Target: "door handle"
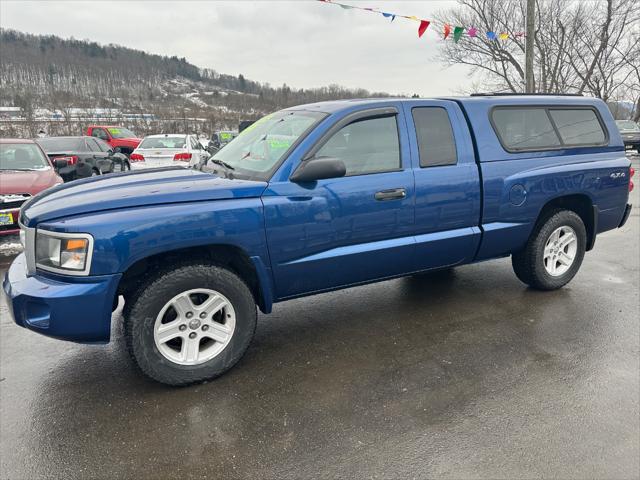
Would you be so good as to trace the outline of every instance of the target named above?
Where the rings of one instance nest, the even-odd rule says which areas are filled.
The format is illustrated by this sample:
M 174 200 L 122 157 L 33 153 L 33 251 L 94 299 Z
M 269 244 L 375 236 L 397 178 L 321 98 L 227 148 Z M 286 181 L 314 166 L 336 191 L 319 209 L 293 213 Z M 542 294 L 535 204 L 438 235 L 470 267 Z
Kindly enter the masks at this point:
M 386 201 L 391 200 L 402 199 L 406 197 L 406 189 L 402 188 L 396 188 L 394 189 L 383 190 L 375 193 L 374 198 L 379 201 Z

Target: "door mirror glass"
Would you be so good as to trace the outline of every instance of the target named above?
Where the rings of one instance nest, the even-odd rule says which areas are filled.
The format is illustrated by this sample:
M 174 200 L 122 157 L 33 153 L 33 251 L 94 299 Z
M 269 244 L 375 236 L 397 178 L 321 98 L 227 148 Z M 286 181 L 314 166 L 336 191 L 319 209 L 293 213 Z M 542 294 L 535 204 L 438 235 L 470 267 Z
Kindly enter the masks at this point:
M 345 176 L 346 172 L 346 168 L 344 162 L 340 159 L 328 157 L 316 157 L 302 162 L 290 178 L 292 182 L 297 183 L 310 182 L 323 179 L 337 178 Z

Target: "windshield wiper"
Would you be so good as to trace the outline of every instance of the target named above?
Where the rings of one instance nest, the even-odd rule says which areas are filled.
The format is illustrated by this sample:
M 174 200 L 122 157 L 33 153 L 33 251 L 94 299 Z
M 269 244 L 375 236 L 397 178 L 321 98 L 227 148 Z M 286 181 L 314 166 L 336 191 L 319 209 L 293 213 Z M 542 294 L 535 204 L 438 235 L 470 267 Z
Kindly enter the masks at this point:
M 212 159 L 208 160 L 217 165 L 223 166 L 225 168 L 229 170 L 235 170 L 235 168 L 231 165 L 221 160 L 213 158 L 210 158 Z

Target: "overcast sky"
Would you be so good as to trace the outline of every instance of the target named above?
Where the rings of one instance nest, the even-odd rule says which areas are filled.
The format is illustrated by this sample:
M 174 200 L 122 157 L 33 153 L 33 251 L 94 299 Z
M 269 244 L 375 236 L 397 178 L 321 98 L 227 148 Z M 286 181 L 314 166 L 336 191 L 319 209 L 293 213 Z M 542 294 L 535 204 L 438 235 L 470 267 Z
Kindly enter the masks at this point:
M 117 1 L 29 1 L 1 0 L 0 5 L 0 26 L 25 32 L 88 39 L 106 44 L 113 43 L 153 53 L 183 57 L 198 66 L 212 68 L 222 73 L 240 74 L 257 81 L 307 88 L 335 83 L 349 87 L 362 87 L 370 90 L 431 96 L 455 93 L 469 85 L 468 71 L 465 67 L 443 68 L 434 58 L 438 49 L 439 36 L 430 28 L 422 39 L 417 38 L 417 22 L 397 18 L 392 24 L 384 17 L 364 11 L 348 10 L 311 0 L 283 1 Z M 366 1 L 341 0 L 348 3 L 429 19 L 437 10 L 456 5 L 454 0 L 402 1 Z

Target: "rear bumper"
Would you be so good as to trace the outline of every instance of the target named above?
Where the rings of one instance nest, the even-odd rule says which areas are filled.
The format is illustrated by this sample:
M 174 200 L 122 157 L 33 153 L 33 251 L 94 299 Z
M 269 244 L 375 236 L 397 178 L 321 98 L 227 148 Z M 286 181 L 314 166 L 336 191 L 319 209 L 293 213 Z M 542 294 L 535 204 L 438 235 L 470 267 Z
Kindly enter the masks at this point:
M 37 275 L 28 277 L 26 273 L 26 264 L 24 254 L 20 254 L 14 261 L 7 272 L 3 281 L 3 290 L 6 296 L 10 312 L 16 324 L 41 334 L 55 338 L 83 343 L 107 343 L 110 338 L 111 315 L 113 302 L 121 274 L 73 279 L 74 283 Z
M 632 205 L 631 204 L 627 204 L 622 218 L 619 225 L 618 224 L 618 228 L 620 228 L 624 226 L 628 219 L 632 209 Z

